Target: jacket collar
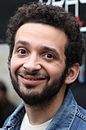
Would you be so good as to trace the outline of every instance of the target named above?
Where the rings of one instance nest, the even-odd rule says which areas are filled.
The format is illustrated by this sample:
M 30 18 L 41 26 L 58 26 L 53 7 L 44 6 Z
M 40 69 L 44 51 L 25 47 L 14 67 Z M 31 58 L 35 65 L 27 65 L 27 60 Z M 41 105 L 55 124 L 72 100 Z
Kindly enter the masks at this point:
M 56 114 L 55 116 L 46 130 L 70 130 L 71 127 L 74 119 L 77 112 L 77 104 L 75 100 L 71 91 L 70 89 L 66 97 L 65 98 L 63 103 L 59 110 Z
M 7 119 L 4 125 L 5 127 L 3 128 L 9 128 L 7 129 L 12 128 L 18 125 L 19 124 L 20 125 L 24 116 L 25 112 L 24 103 L 21 103 L 18 107 Z M 19 127 L 20 127 L 20 126 L 19 125 Z

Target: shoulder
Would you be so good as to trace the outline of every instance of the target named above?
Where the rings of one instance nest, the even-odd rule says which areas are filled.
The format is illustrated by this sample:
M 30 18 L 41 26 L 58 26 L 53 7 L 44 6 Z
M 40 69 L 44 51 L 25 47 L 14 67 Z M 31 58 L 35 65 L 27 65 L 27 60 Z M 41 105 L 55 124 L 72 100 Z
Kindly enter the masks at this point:
M 71 130 L 73 129 L 74 130 L 85 130 L 86 128 L 86 110 L 80 106 L 77 105 L 77 112 L 76 112 L 74 120 L 73 119 Z
M 78 107 L 77 111 L 76 116 L 81 119 L 85 122 L 86 122 L 86 109 L 85 109 L 78 105 Z
M 20 104 L 15 110 L 7 119 L 4 124 L 3 127 L 7 127 L 11 126 L 12 128 L 12 125 L 16 127 L 16 124 L 20 124 L 22 120 L 25 113 L 24 105 L 22 104 Z

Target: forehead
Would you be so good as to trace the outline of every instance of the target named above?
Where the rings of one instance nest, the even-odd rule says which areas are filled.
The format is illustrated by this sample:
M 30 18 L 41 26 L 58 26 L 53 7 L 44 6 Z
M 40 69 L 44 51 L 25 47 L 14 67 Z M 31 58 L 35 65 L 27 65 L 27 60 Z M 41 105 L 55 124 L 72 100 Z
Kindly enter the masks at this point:
M 60 47 L 65 46 L 65 45 L 67 42 L 68 41 L 67 36 L 63 31 L 59 29 L 49 25 L 38 23 L 25 23 L 27 24 L 23 24 L 17 31 L 15 37 L 15 43 L 19 42 L 18 41 L 18 40 L 25 41 L 31 43 L 32 46 L 33 44 L 35 45 L 42 44 L 40 45 L 47 44 L 45 45 L 49 46 L 47 45 L 55 47 L 59 46 Z

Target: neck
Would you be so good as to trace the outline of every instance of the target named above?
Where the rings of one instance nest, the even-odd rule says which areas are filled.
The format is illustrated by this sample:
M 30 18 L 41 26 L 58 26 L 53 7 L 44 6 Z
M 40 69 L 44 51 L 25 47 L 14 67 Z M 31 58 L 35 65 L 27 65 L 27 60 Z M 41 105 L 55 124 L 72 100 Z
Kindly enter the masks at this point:
M 56 113 L 59 109 L 64 99 L 65 92 L 65 88 L 67 87 L 63 86 L 60 90 L 56 97 L 55 98 L 50 104 L 48 103 L 45 107 L 45 104 L 43 108 L 43 106 L 30 107 L 29 105 L 25 104 L 26 113 L 27 113 L 29 120 L 31 124 L 36 125 L 41 124 L 53 118 Z

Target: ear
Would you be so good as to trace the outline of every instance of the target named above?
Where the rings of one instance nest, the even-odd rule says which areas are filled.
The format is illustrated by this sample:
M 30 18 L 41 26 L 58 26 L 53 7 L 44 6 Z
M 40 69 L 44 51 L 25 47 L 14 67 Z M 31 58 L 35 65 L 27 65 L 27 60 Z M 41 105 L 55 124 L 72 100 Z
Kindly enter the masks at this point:
M 76 63 L 68 69 L 68 71 L 65 81 L 66 84 L 70 84 L 74 82 L 77 78 L 79 74 L 80 70 L 80 67 L 78 63 Z

